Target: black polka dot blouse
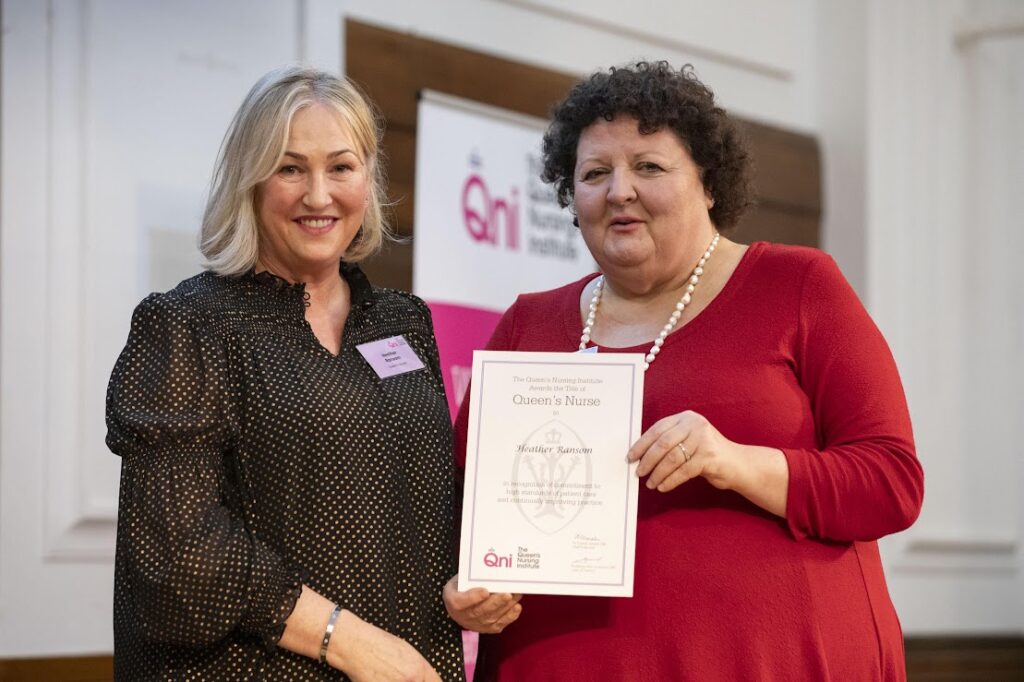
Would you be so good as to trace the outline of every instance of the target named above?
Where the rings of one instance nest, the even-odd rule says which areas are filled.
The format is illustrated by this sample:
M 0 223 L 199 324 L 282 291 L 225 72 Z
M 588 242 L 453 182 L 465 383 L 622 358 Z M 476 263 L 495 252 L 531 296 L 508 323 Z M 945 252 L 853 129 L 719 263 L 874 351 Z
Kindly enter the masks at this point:
M 276 647 L 303 583 L 366 620 L 410 642 L 448 680 L 464 680 L 460 630 L 447 616 L 441 598 L 444 583 L 454 574 L 452 436 L 429 310 L 412 294 L 372 287 L 357 266 L 341 267 L 352 293 L 352 306 L 337 357 L 321 346 L 306 321 L 304 289 L 265 273 L 226 279 L 208 272 L 184 281 L 170 293 L 149 295 L 135 311 L 127 344 L 113 371 L 107 395 L 107 446 L 122 458 L 114 595 L 115 675 L 118 680 L 335 680 L 348 678 L 328 666 Z M 425 368 L 381 380 L 357 350 L 358 344 L 402 335 L 425 364 Z

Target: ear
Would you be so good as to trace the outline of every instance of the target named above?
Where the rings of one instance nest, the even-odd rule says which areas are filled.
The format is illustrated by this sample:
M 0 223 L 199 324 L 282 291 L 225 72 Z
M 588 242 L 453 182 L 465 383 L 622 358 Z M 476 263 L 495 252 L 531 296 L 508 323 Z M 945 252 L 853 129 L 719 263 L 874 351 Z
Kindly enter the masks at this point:
M 715 200 L 711 193 L 709 189 L 705 189 L 706 210 L 711 210 L 715 204 Z

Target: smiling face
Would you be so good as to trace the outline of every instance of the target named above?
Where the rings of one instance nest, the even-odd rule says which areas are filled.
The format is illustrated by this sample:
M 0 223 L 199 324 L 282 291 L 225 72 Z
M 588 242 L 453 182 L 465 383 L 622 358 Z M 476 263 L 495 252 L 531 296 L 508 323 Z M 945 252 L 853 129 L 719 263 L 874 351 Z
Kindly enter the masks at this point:
M 666 128 L 644 136 L 640 133 L 635 118 L 620 115 L 611 121 L 600 119 L 583 130 L 579 140 L 574 178 L 574 204 L 583 238 L 602 271 L 612 280 L 627 277 L 646 287 L 680 276 L 693 265 L 712 237 L 714 228 L 707 211 L 713 203 L 702 183 L 700 170 L 676 135 Z
M 337 274 L 339 261 L 361 227 L 369 196 L 369 171 L 361 149 L 337 112 L 326 105 L 313 104 L 296 112 L 292 119 L 285 151 L 273 175 L 258 186 L 257 195 L 260 230 L 260 262 L 263 267 L 294 281 L 307 281 L 326 274 Z

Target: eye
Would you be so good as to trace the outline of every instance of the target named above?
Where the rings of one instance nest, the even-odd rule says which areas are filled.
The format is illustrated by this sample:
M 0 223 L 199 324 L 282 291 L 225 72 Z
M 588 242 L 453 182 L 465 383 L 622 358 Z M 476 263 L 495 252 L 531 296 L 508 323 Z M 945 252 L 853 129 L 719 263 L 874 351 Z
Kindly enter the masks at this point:
M 298 174 L 302 171 L 298 166 L 290 164 L 288 165 L 284 165 L 278 169 L 278 174 L 287 177 L 293 176 Z
M 347 163 L 336 164 L 332 169 L 334 173 L 343 173 L 348 172 L 353 170 L 352 165 Z
M 656 163 L 649 161 L 644 161 L 637 164 L 637 169 L 643 172 L 652 173 L 660 172 L 664 170 L 663 168 Z
M 600 167 L 596 168 L 593 168 L 586 171 L 581 175 L 581 180 L 585 182 L 593 181 L 597 179 L 606 173 L 606 169 Z

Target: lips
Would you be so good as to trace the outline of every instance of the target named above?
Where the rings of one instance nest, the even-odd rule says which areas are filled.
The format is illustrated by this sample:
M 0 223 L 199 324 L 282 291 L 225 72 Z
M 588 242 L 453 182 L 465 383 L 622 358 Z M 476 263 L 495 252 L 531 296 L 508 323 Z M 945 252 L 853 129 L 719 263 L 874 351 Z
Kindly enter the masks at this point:
M 630 215 L 614 216 L 610 222 L 611 228 L 626 229 L 636 226 L 642 222 L 640 218 Z
M 336 224 L 337 220 L 334 216 L 302 216 L 293 220 L 302 230 L 312 234 L 322 234 L 328 232 Z

